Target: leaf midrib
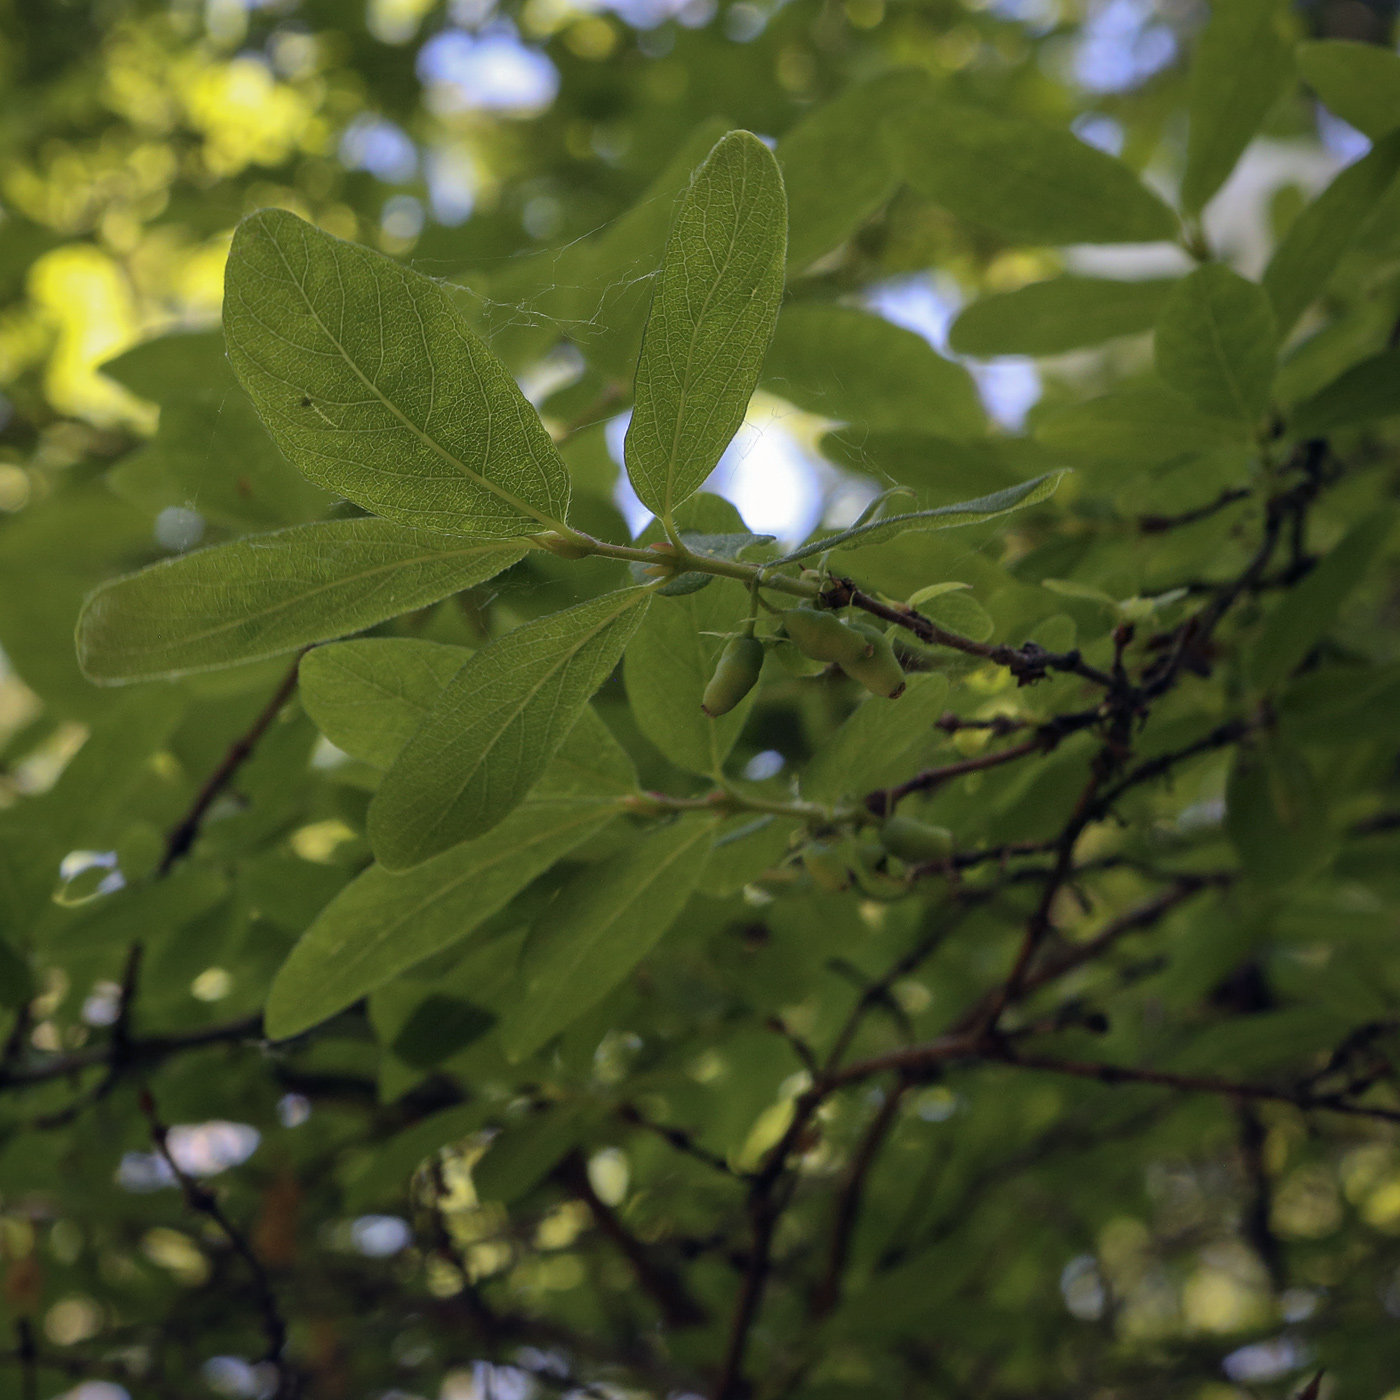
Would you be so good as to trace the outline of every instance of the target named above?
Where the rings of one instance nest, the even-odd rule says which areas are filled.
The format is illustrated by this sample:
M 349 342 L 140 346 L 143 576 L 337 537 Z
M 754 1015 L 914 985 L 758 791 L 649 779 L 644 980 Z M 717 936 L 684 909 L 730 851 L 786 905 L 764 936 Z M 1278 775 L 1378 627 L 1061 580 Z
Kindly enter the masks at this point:
M 443 810 L 444 815 L 454 808 L 508 731 L 515 725 L 524 711 L 548 682 L 577 657 L 580 650 L 620 617 L 626 610 L 642 601 L 642 596 L 633 595 L 601 620 L 558 657 L 554 664 L 540 674 L 535 684 L 522 693 L 516 705 L 508 713 L 509 717 L 496 726 L 495 733 L 481 750 L 477 760 L 465 774 Z M 442 815 L 433 821 L 431 829 L 441 825 Z
M 452 560 L 475 553 L 507 552 L 513 547 L 507 540 L 491 545 L 447 551 L 436 551 L 378 566 L 355 574 L 345 575 L 311 588 L 282 603 L 255 612 L 242 614 L 236 619 L 205 631 L 182 634 L 176 642 L 167 641 L 159 645 L 146 647 L 122 646 L 123 654 L 137 656 L 160 653 L 170 650 L 171 646 L 187 646 L 214 638 L 305 602 L 337 587 L 367 580 L 378 575 L 436 560 Z M 111 594 L 133 579 L 120 579 L 104 586 L 100 596 Z M 184 561 L 173 560 L 170 566 L 175 567 Z
M 310 316 L 355 376 L 407 429 L 457 471 L 491 492 L 508 505 L 551 529 L 562 531 L 567 527 L 546 513 L 537 510 L 474 470 L 406 416 L 359 367 L 347 350 L 322 319 L 290 264 L 276 236 L 269 233 L 269 238 L 291 281 L 304 303 Z M 432 358 L 430 353 L 428 359 L 431 367 Z

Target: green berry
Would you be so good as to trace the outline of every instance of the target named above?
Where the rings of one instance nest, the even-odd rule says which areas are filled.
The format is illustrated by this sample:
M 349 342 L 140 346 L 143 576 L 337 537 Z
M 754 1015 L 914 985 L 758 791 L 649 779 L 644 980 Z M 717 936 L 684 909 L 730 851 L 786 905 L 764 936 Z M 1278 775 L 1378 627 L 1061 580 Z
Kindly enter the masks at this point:
M 810 608 L 794 608 L 783 613 L 783 623 L 788 636 L 805 655 L 819 661 L 847 666 L 872 655 L 874 648 L 870 641 L 831 613 Z
M 945 828 L 925 823 L 912 818 L 895 815 L 885 819 L 880 831 L 880 839 L 885 849 L 900 859 L 910 863 L 917 863 L 944 859 L 951 854 L 953 847 L 953 835 Z
M 907 687 L 903 670 L 887 637 L 876 628 L 863 623 L 853 622 L 849 628 L 870 642 L 870 654 L 841 664 L 844 671 L 873 693 L 891 699 L 898 698 Z
M 764 662 L 764 649 L 762 643 L 750 635 L 731 639 L 723 650 L 715 671 L 703 694 L 701 707 L 706 715 L 716 719 L 734 709 L 757 683 Z

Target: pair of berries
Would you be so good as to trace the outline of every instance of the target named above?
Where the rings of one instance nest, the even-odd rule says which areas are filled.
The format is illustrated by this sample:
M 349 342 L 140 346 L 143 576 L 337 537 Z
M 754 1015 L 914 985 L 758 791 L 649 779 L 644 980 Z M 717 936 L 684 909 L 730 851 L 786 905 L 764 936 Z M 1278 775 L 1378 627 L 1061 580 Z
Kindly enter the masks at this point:
M 783 612 L 783 626 L 789 640 L 808 658 L 837 666 L 872 693 L 892 699 L 903 693 L 906 684 L 903 670 L 887 637 L 876 628 L 860 622 L 844 622 L 829 611 L 800 607 Z M 756 684 L 763 664 L 764 645 L 751 635 L 729 640 L 702 698 L 702 710 L 711 717 L 718 717 L 732 710 Z

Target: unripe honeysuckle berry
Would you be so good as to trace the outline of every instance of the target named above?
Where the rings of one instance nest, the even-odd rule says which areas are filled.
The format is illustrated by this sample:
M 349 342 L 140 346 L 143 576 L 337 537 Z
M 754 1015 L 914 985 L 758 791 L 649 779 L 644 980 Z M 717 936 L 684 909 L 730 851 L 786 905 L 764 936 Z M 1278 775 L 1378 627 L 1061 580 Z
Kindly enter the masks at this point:
M 731 639 L 724 648 L 714 673 L 703 694 L 701 708 L 712 719 L 726 714 L 738 705 L 758 681 L 764 659 L 764 646 L 754 637 L 742 636 Z
M 846 666 L 873 655 L 874 647 L 870 641 L 831 613 L 811 608 L 800 607 L 785 611 L 782 615 L 784 627 L 789 638 L 804 654 L 815 660 Z
M 895 815 L 886 819 L 880 829 L 880 840 L 885 849 L 900 859 L 910 863 L 917 863 L 945 859 L 953 850 L 953 836 L 947 829 L 904 816 Z
M 860 622 L 852 622 L 849 628 L 870 642 L 870 653 L 841 664 L 846 673 L 874 694 L 892 699 L 900 697 L 907 686 L 902 668 L 888 639 L 879 629 Z

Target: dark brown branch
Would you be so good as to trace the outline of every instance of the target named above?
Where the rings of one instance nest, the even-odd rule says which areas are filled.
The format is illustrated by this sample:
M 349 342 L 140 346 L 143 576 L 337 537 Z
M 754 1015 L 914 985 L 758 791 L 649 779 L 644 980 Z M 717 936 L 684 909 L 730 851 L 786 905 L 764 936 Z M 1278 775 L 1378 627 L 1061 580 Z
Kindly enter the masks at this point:
M 975 772 L 988 770 L 1044 751 L 1042 742 L 1036 737 L 1010 747 L 934 768 L 924 770 L 901 783 L 887 789 L 873 791 L 864 798 L 866 807 L 876 816 L 889 816 L 904 798 L 916 792 L 930 792 L 959 777 Z
M 1386 833 L 1400 829 L 1400 811 L 1384 811 L 1366 819 L 1354 823 L 1348 833 L 1353 836 L 1362 836 Z
M 32 1324 L 29 1318 L 21 1316 L 15 1320 L 15 1329 L 17 1342 L 16 1355 L 21 1374 L 21 1400 L 38 1400 L 38 1353 Z
M 950 735 L 965 730 L 989 730 L 997 737 L 1003 737 L 1029 727 L 1029 721 L 1017 719 L 1004 715 L 983 719 L 961 717 L 950 711 L 943 713 L 933 726 Z
M 1273 1192 L 1264 1157 L 1266 1133 L 1254 1105 L 1242 1099 L 1237 1105 L 1241 1156 L 1250 1193 L 1243 1216 L 1242 1233 L 1263 1262 L 1275 1291 L 1280 1293 L 1286 1286 L 1283 1255 L 1280 1241 L 1271 1228 Z
M 80 1097 L 63 1109 L 41 1117 L 34 1122 L 37 1128 L 46 1130 L 64 1126 L 73 1121 L 85 1108 L 106 1098 L 119 1083 L 132 1058 L 131 1026 L 143 951 L 141 943 L 133 943 L 129 949 L 119 995 L 118 1012 L 107 1047 L 106 1072 L 90 1093 Z
M 1105 814 L 1123 793 L 1134 787 L 1169 774 L 1173 768 L 1201 754 L 1237 743 L 1248 735 L 1257 726 L 1243 720 L 1232 720 L 1216 727 L 1201 739 L 1180 749 L 1162 754 L 1137 766 L 1101 795 L 1095 803 L 1095 813 Z
M 997 767 L 1039 753 L 1050 753 L 1067 737 L 1097 723 L 1102 717 L 1100 709 L 1096 708 L 1059 716 L 1036 726 L 1032 737 L 1010 747 L 922 771 L 901 784 L 871 793 L 865 798 L 865 805 L 876 816 L 889 815 L 903 798 L 917 792 L 931 792 L 960 776 Z M 945 727 L 940 719 L 938 727 Z
M 810 1300 L 810 1313 L 815 1319 L 828 1315 L 840 1302 L 845 1272 L 867 1180 L 879 1152 L 896 1121 L 903 1097 L 909 1086 L 909 1081 L 902 1078 L 889 1092 L 863 1135 L 844 1177 L 836 1209 L 826 1269 Z
M 300 660 L 306 652 L 302 649 L 267 704 L 244 734 L 234 741 L 219 764 L 203 785 L 185 815 L 167 834 L 164 855 L 156 873 L 158 878 L 167 874 L 176 862 L 188 854 L 197 838 L 209 809 L 228 786 L 240 768 L 252 755 L 262 737 L 295 690 Z
M 726 1160 L 702 1147 L 691 1134 L 681 1129 L 658 1123 L 644 1116 L 636 1106 L 625 1103 L 618 1106 L 617 1114 L 623 1121 L 659 1136 L 679 1152 L 692 1157 L 715 1170 L 731 1176 L 742 1175 L 734 1172 Z
M 1320 1110 L 1348 1116 L 1400 1123 L 1400 1110 L 1356 1104 L 1336 1095 L 1232 1081 L 1212 1076 L 1199 1076 L 1089 1062 L 1061 1060 L 1050 1057 L 1029 1056 L 1003 1049 L 1000 1053 L 987 1055 L 1015 1067 L 1091 1079 L 1106 1085 L 1139 1084 L 1245 1100 L 1287 1103 L 1304 1110 Z
M 1043 679 L 1052 671 L 1072 673 L 1105 687 L 1112 685 L 1111 676 L 1085 662 L 1077 649 L 1064 653 L 1052 653 L 1030 641 L 1017 648 L 1008 645 L 979 642 L 944 629 L 912 608 L 884 603 L 859 589 L 851 580 L 832 577 L 822 594 L 822 602 L 833 608 L 853 606 L 912 632 L 925 643 L 947 647 L 1007 668 L 1016 676 L 1019 684 L 1025 685 Z
M 1138 528 L 1142 534 L 1163 533 L 1182 526 L 1193 524 L 1210 517 L 1232 504 L 1249 497 L 1253 494 L 1250 488 L 1234 487 L 1223 490 L 1215 500 L 1203 506 L 1174 515 L 1149 514 L 1139 517 Z
M 140 1097 L 140 1107 L 149 1124 L 152 1139 L 157 1151 L 174 1176 L 190 1209 L 204 1216 L 214 1224 L 249 1270 L 267 1346 L 263 1359 L 275 1366 L 278 1374 L 277 1400 L 284 1400 L 295 1393 L 294 1374 L 284 1361 L 287 1330 L 266 1270 L 242 1234 L 227 1217 L 214 1193 L 196 1181 L 175 1162 L 168 1143 L 168 1128 L 160 1121 L 153 1096 L 143 1088 Z
M 643 1290 L 657 1305 L 668 1328 L 681 1329 L 701 1325 L 710 1320 L 707 1311 L 690 1293 L 679 1275 L 656 1257 L 654 1252 L 633 1235 L 614 1212 L 597 1194 L 589 1177 L 586 1163 L 579 1152 L 573 1150 L 562 1160 L 555 1171 L 556 1179 L 569 1191 L 584 1201 L 599 1228 L 626 1258 Z
M 153 1066 L 177 1053 L 210 1045 L 258 1037 L 261 1029 L 261 1015 L 253 1015 L 235 1021 L 188 1032 L 128 1042 L 123 1051 L 127 1068 Z M 114 1045 L 110 1042 L 49 1058 L 32 1065 L 19 1067 L 0 1075 L 0 1089 L 26 1087 L 67 1077 L 88 1069 L 111 1065 Z

